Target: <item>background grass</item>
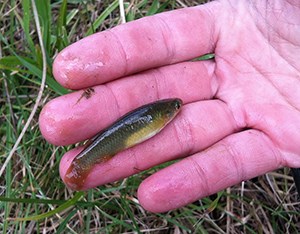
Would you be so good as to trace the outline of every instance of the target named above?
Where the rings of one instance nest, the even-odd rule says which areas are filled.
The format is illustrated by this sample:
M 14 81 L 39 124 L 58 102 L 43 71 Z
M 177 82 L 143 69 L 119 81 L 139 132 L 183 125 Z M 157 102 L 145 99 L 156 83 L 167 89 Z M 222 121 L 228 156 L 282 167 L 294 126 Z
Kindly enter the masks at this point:
M 75 193 L 67 189 L 59 178 L 58 169 L 60 158 L 71 147 L 55 147 L 47 143 L 41 136 L 38 126 L 38 114 L 37 112 L 15 153 L 7 165 L 0 181 L 0 233 L 166 233 L 296 233 L 300 230 L 299 211 L 300 207 L 294 185 L 288 169 L 284 169 L 250 180 L 180 209 L 162 214 L 155 214 L 145 211 L 138 203 L 136 196 L 137 189 L 142 180 L 165 165 L 157 167 L 117 182 L 96 188 L 87 192 Z M 0 83 L 1 87 L 0 108 L 1 114 L 0 137 L 0 168 L 2 167 L 31 112 L 41 83 L 42 69 L 42 54 L 38 39 L 30 0 L 2 0 L 0 4 Z M 92 33 L 110 28 L 120 23 L 119 1 L 101 1 L 63 0 L 57 1 L 37 0 L 36 5 L 39 16 L 47 58 L 47 76 L 46 85 L 39 111 L 45 103 L 54 97 L 69 92 L 56 83 L 51 73 L 52 61 L 56 54 L 66 46 Z M 201 1 L 174 0 L 166 1 L 132 1 L 124 2 L 126 19 L 128 21 L 165 11 L 190 6 L 199 5 Z M 30 217 L 28 221 L 16 219 Z

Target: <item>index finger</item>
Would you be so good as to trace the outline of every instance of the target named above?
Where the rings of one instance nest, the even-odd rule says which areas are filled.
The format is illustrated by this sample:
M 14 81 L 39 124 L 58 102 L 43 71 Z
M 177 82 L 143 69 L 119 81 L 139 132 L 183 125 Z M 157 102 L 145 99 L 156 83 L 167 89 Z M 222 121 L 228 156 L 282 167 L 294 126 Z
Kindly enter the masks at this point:
M 212 51 L 214 46 L 215 36 L 212 14 L 210 12 L 212 3 L 202 6 L 187 8 L 143 18 L 142 19 L 118 26 L 112 29 L 92 35 L 77 42 L 64 49 L 57 57 L 53 66 L 53 73 L 58 82 L 66 88 L 75 89 L 80 89 L 104 83 L 120 77 L 135 73 L 147 69 L 183 61 L 189 60 Z

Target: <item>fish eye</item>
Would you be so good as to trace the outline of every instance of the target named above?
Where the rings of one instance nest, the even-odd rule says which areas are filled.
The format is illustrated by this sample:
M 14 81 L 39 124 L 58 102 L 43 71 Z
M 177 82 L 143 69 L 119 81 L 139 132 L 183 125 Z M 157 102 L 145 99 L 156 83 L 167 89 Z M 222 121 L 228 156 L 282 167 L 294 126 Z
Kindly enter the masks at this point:
M 181 100 L 176 100 L 175 104 L 175 108 L 177 109 L 181 109 L 180 108 L 182 104 Z

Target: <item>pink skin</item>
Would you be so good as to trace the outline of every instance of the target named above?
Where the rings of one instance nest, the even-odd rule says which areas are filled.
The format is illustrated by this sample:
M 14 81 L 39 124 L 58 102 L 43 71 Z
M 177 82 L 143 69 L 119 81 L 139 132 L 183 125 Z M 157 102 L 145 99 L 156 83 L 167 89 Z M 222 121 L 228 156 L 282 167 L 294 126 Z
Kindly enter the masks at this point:
M 124 178 L 143 170 L 167 161 L 182 158 L 182 160 L 154 174 L 143 181 L 138 190 L 138 198 L 144 208 L 153 212 L 162 212 L 178 208 L 203 197 L 240 182 L 282 167 L 300 167 L 300 111 L 300 2 L 296 0 L 253 1 L 233 0 L 222 0 L 196 7 L 161 14 L 141 19 L 86 38 L 68 47 L 57 56 L 53 67 L 55 77 L 63 86 L 74 89 L 93 87 L 95 91 L 90 98 L 81 98 L 82 90 L 54 99 L 45 106 L 40 115 L 40 127 L 43 135 L 50 142 L 57 145 L 71 144 L 87 139 L 128 111 L 151 101 L 169 97 L 180 97 L 185 103 L 180 114 L 159 134 L 150 140 L 118 154 L 106 163 L 96 165 L 87 179 L 83 189 L 87 189 Z M 63 180 L 66 171 L 79 149 L 73 149 L 63 156 L 60 166 L 60 173 Z M 214 61 L 188 62 L 195 57 L 213 52 L 217 55 Z

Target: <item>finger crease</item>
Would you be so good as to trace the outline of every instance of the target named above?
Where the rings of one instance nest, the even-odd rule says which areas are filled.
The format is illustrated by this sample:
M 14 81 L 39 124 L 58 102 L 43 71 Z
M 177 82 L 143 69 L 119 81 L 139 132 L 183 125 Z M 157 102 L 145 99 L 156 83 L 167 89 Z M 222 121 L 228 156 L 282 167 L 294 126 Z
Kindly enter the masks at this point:
M 117 98 L 113 90 L 110 86 L 109 84 L 104 84 L 103 86 L 106 88 L 111 95 L 111 96 L 114 101 L 114 105 L 112 105 L 117 107 L 118 116 L 120 117 L 121 115 L 121 110 L 118 99 Z M 110 101 L 111 101 L 111 99 L 107 99 Z
M 159 19 L 161 28 L 161 32 L 164 43 L 167 53 L 167 59 L 171 64 L 173 60 L 175 55 L 175 47 L 173 43 L 169 43 L 174 41 L 170 40 L 167 39 L 169 38 L 173 38 L 173 34 L 171 29 L 170 28 L 168 24 L 163 18 L 158 15 L 156 15 L 157 19 Z
M 179 123 L 179 124 L 174 123 L 174 127 L 176 134 L 176 138 L 177 138 L 180 145 L 181 151 L 182 152 L 187 155 L 194 151 L 195 147 L 195 141 L 193 129 L 189 120 L 183 115 L 182 116 Z M 184 139 L 183 139 L 178 136 L 184 136 Z
M 237 177 L 238 178 L 243 181 L 247 178 L 245 178 L 245 173 L 244 173 L 242 161 L 241 161 L 237 159 L 241 158 L 240 154 L 238 152 L 232 144 L 232 142 L 228 142 L 228 143 L 224 145 L 225 149 L 228 153 L 229 157 L 230 155 L 229 161 L 230 159 L 233 165 L 235 169 L 236 167 Z
M 206 196 L 210 195 L 211 193 L 210 188 L 208 183 L 209 179 L 207 177 L 205 172 L 196 160 L 192 157 L 189 157 L 191 158 L 187 158 L 192 161 L 191 165 L 193 165 L 193 168 L 191 168 L 195 170 L 191 170 L 192 174 L 194 171 L 197 173 L 199 179 L 197 184 L 202 186 L 203 195 Z M 194 179 L 194 176 L 193 177 Z
M 160 99 L 161 97 L 160 93 L 161 94 L 162 93 L 161 90 L 168 96 L 169 96 L 169 93 L 166 93 L 166 90 L 169 90 L 165 88 L 166 86 L 165 81 L 167 80 L 164 72 L 162 72 L 159 68 L 157 69 L 153 69 L 154 72 L 153 72 L 155 84 L 156 86 L 157 98 Z
M 115 33 L 111 30 L 106 30 L 111 33 L 111 35 L 115 38 L 117 42 L 120 47 L 120 51 L 122 55 L 123 59 L 124 62 L 125 60 L 124 68 L 123 76 L 127 75 L 128 69 L 128 64 L 127 57 L 128 57 L 125 49 L 124 48 L 122 41 L 118 36 L 119 35 Z

